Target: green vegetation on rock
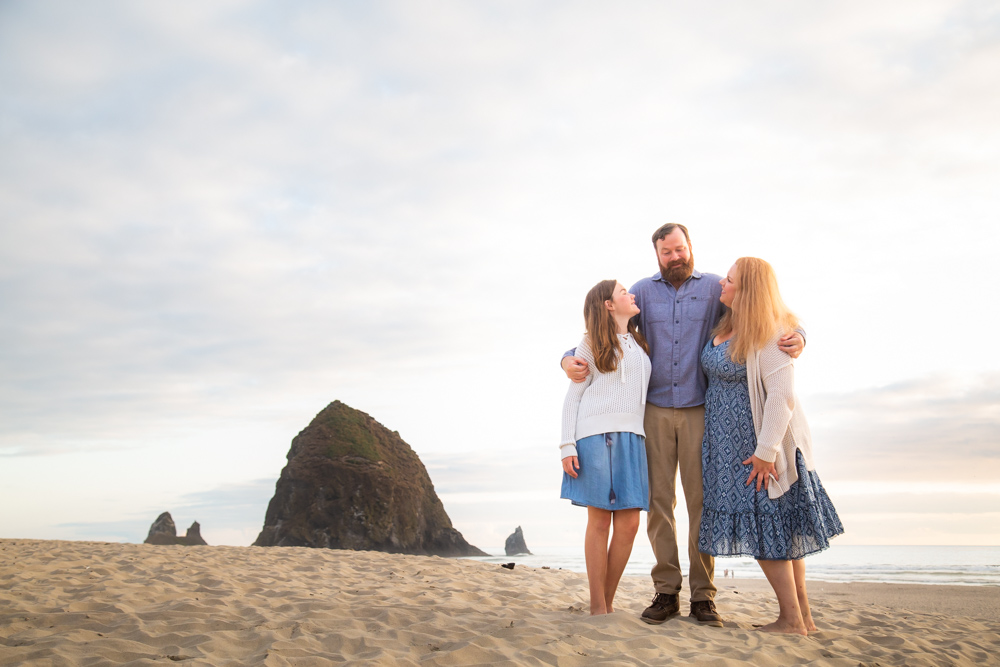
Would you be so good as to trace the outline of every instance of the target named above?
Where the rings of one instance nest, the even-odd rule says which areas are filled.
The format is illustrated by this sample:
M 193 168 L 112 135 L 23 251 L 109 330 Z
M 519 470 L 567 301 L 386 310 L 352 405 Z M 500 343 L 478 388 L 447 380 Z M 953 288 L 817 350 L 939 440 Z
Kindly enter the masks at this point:
M 360 457 L 372 461 L 382 460 L 379 454 L 376 438 L 365 424 L 365 415 L 342 404 L 338 404 L 337 409 L 328 409 L 321 419 L 320 424 L 332 430 L 334 434 L 333 442 L 328 447 L 326 453 L 331 459 L 346 456 Z

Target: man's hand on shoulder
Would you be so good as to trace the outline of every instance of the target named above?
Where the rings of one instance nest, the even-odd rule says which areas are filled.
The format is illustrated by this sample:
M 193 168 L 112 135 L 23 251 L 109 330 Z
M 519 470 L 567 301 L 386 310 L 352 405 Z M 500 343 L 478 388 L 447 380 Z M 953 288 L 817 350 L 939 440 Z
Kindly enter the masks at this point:
M 800 356 L 804 348 L 805 343 L 804 339 L 800 333 L 796 331 L 783 337 L 778 341 L 778 345 L 781 350 L 785 352 L 794 359 Z
M 562 358 L 561 365 L 567 376 L 570 380 L 576 383 L 580 383 L 584 381 L 589 373 L 589 369 L 588 362 L 584 359 L 572 356 Z

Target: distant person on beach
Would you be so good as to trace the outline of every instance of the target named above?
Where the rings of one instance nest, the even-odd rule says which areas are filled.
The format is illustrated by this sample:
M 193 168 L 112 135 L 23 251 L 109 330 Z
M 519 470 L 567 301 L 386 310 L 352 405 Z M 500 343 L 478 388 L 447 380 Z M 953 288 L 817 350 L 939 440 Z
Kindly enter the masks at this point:
M 679 598 L 683 580 L 678 553 L 678 538 L 675 525 L 676 481 L 679 468 L 689 521 L 687 548 L 689 559 L 690 615 L 702 623 L 722 627 L 722 619 L 715 607 L 714 558 L 697 550 L 702 508 L 702 442 L 704 431 L 704 403 L 707 380 L 700 366 L 700 354 L 723 313 L 718 275 L 700 273 L 694 269 L 693 251 L 686 226 L 670 223 L 657 228 L 652 237 L 660 271 L 632 286 L 639 309 L 638 330 L 648 342 L 652 366 L 644 423 L 650 492 L 647 532 L 657 562 L 651 572 L 655 593 L 651 603 L 642 613 L 642 621 L 658 625 L 680 611 Z M 560 363 L 570 380 L 583 383 L 588 376 L 590 361 L 569 351 Z M 778 341 L 782 349 L 796 358 L 805 346 L 801 332 L 794 332 Z
M 585 538 L 585 557 L 589 586 L 591 615 L 611 613 L 618 584 L 630 555 L 640 520 L 639 510 L 648 510 L 648 484 L 643 422 L 647 388 L 651 371 L 647 343 L 631 320 L 639 311 L 634 297 L 616 280 L 605 280 L 593 287 L 586 296 L 584 307 L 586 333 L 576 352 L 594 368 L 583 383 L 571 383 L 564 402 L 562 421 L 561 457 L 564 472 L 561 496 L 589 510 Z
M 701 364 L 708 378 L 703 459 L 704 508 L 701 515 L 699 550 L 713 556 L 754 556 L 776 594 L 779 605 L 778 620 L 759 628 L 763 631 L 806 634 L 817 629 L 811 616 L 805 581 L 804 557 L 829 547 L 829 539 L 844 532 L 840 520 L 814 469 L 809 428 L 794 392 L 794 361 L 777 347 L 780 337 L 798 327 L 798 321 L 782 301 L 773 268 L 762 259 L 746 257 L 738 259 L 721 283 L 720 302 L 729 308 L 701 353 Z

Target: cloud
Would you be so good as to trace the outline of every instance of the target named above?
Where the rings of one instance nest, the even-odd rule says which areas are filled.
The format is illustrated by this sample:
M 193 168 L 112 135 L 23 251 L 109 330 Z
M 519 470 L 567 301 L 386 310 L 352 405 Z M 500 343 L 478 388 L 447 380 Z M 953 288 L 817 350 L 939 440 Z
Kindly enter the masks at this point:
M 225 484 L 205 491 L 182 494 L 172 502 L 169 507 L 132 513 L 133 517 L 114 521 L 83 521 L 63 523 L 53 526 L 67 537 L 73 539 L 91 539 L 139 543 L 144 540 L 152 523 L 161 512 L 168 511 L 174 519 L 179 535 L 183 535 L 192 522 L 199 521 L 202 535 L 209 544 L 250 545 L 262 527 L 267 504 L 274 492 L 275 479 L 260 479 L 246 482 Z
M 823 461 L 825 473 L 832 479 L 875 480 L 906 480 L 916 484 L 923 482 L 963 482 L 973 484 L 996 483 L 1000 476 L 1000 375 L 990 374 L 964 380 L 943 375 L 912 380 L 883 387 L 845 394 L 808 397 L 806 401 L 814 441 Z
M 808 320 L 810 339 L 801 386 L 841 392 L 844 402 L 809 402 L 819 445 L 834 479 L 927 473 L 933 465 L 901 456 L 912 437 L 930 462 L 936 435 L 982 472 L 994 470 L 987 443 L 996 433 L 990 420 L 925 422 L 920 429 L 879 422 L 886 410 L 869 410 L 857 388 L 948 369 L 967 376 L 1000 369 L 958 345 L 944 345 L 927 361 L 926 308 L 955 331 L 990 330 L 999 316 L 981 306 L 982 295 L 942 279 L 887 294 L 900 276 L 927 275 L 927 248 L 944 246 L 932 232 L 947 225 L 949 261 L 971 285 L 991 271 L 997 182 L 996 10 L 982 3 L 921 2 L 856 6 L 726 5 L 726 11 L 648 3 L 627 6 L 446 4 L 433 14 L 405 4 L 131 4 L 0 4 L 0 452 L 9 476 L 37 467 L 103 463 L 111 452 L 155 452 L 164 476 L 176 478 L 196 461 L 228 461 L 226 480 L 257 479 L 278 471 L 291 436 L 331 399 L 343 400 L 399 430 L 418 452 L 440 454 L 431 473 L 443 495 L 533 493 L 549 486 L 563 385 L 554 360 L 579 339 L 581 298 L 591 284 L 610 275 L 629 283 L 656 270 L 648 251 L 649 232 L 668 218 L 692 223 L 702 269 L 720 271 L 737 255 L 766 255 L 787 276 L 789 299 Z M 878 332 L 903 327 L 890 353 L 858 332 L 859 321 Z M 199 468 L 202 489 L 219 484 Z M 943 467 L 956 480 L 964 463 Z M 843 421 L 824 425 L 826 408 Z M 531 511 L 528 502 L 501 522 Z
M 84 522 L 71 522 L 59 524 L 54 527 L 63 533 L 63 539 L 71 539 L 116 542 L 127 542 L 138 543 L 144 540 L 155 517 L 146 521 L 139 519 L 129 519 L 114 521 Z M 182 528 L 179 532 L 183 535 L 185 530 Z
M 836 507 L 840 513 L 853 515 L 874 514 L 917 515 L 925 516 L 936 515 L 956 515 L 971 516 L 1000 513 L 1000 490 L 989 493 L 971 493 L 939 492 L 935 490 L 934 485 L 913 481 L 908 492 L 881 493 L 873 489 L 871 493 L 857 495 L 840 493 L 834 484 L 828 490 L 836 499 Z
M 196 514 L 200 512 L 209 512 L 213 518 L 221 527 L 249 520 L 255 521 L 263 527 L 264 511 L 275 490 L 276 478 L 254 480 L 244 483 L 224 485 L 207 491 L 186 494 L 180 498 L 179 508 L 188 514 Z
M 558 485 L 562 475 L 556 444 L 548 448 L 527 448 L 514 445 L 504 449 L 488 449 L 463 452 L 433 452 L 420 456 L 439 494 L 461 494 L 478 491 L 489 492 L 525 492 Z
M 276 477 L 223 485 L 207 491 L 184 494 L 177 504 L 178 515 L 196 517 L 201 524 L 203 537 L 211 544 L 251 545 L 263 527 L 267 505 L 275 492 Z

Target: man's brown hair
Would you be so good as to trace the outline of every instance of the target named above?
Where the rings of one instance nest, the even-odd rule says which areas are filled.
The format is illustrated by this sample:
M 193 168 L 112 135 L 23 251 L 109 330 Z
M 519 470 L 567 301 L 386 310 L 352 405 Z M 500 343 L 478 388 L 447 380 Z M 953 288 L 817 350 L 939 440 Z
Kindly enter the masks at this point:
M 664 238 L 670 234 L 676 229 L 681 229 L 685 237 L 686 241 L 690 244 L 690 240 L 687 228 L 684 225 L 676 223 L 667 223 L 658 228 L 654 233 L 652 237 L 652 242 L 655 248 L 656 242 Z

